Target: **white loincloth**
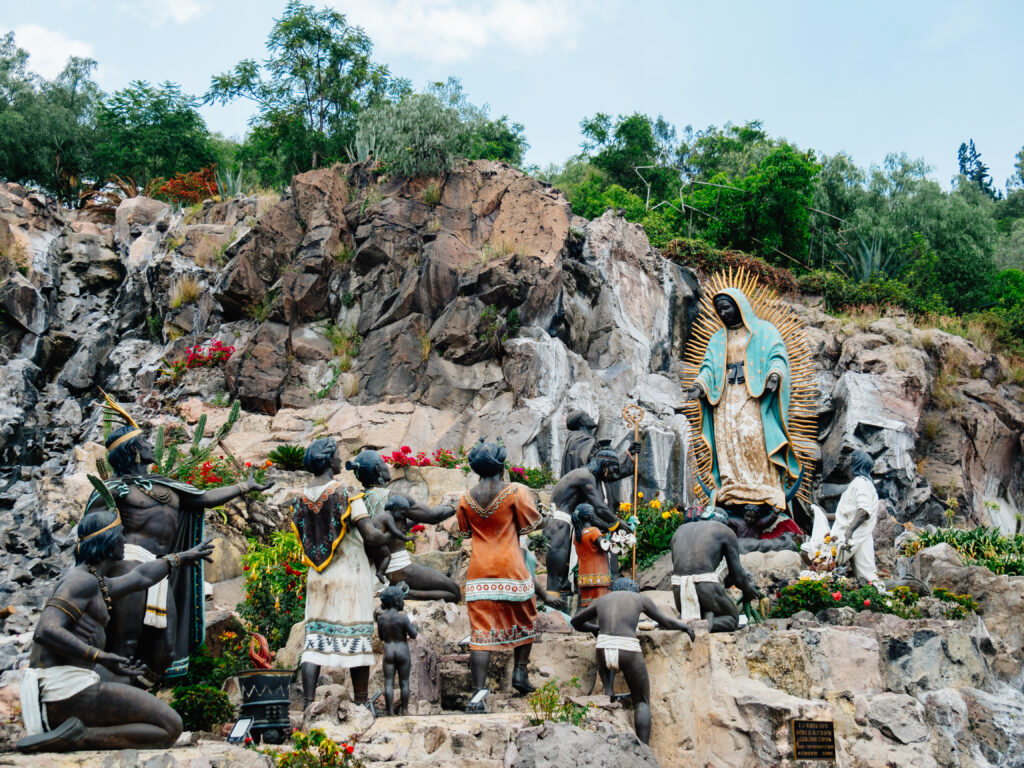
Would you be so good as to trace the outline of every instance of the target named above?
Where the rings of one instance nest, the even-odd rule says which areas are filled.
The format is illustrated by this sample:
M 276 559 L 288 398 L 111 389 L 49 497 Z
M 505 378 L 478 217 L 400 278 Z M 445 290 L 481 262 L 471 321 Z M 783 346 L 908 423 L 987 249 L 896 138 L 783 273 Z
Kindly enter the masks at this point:
M 680 618 L 684 621 L 698 620 L 702 619 L 696 587 L 696 583 L 712 583 L 716 582 L 724 584 L 723 577 L 727 569 L 727 563 L 723 560 L 714 572 L 698 574 L 678 575 L 673 574 L 671 578 L 671 585 L 680 587 Z
M 169 582 L 167 577 L 147 589 L 146 610 L 144 618 L 144 625 L 156 628 L 167 628 L 167 618 L 166 614 Z M 139 545 L 131 544 L 124 544 L 124 560 L 145 563 L 156 561 L 157 556 Z
M 572 523 L 572 519 L 569 513 L 563 511 L 556 508 L 552 511 L 551 517 L 552 519 L 564 522 L 571 525 Z
M 619 670 L 619 651 L 641 652 L 640 644 L 638 638 L 598 634 L 596 648 L 604 651 L 605 666 L 612 670 Z
M 100 676 L 94 670 L 71 666 L 57 666 L 44 669 L 28 667 L 24 669 L 20 687 L 20 696 L 22 715 L 27 733 L 32 736 L 51 730 L 46 718 L 45 703 L 65 700 L 93 685 L 100 682 Z
M 390 562 L 386 572 L 388 574 L 404 569 L 412 564 L 410 553 L 407 550 L 403 549 L 396 552 L 392 552 Z

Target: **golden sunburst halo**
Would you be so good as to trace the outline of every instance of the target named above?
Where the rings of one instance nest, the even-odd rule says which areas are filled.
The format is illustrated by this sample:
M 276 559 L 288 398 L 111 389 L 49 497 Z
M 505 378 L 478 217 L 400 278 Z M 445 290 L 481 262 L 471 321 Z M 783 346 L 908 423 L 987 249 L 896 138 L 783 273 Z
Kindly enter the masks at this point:
M 810 503 L 810 490 L 816 462 L 820 454 L 817 442 L 817 407 L 818 395 L 813 361 L 803 324 L 788 303 L 780 299 L 771 287 L 760 282 L 744 268 L 716 272 L 706 283 L 700 297 L 698 315 L 693 325 L 684 351 L 682 384 L 685 391 L 692 387 L 704 358 L 711 336 L 724 327 L 712 304 L 712 297 L 726 288 L 737 288 L 745 294 L 758 318 L 772 323 L 779 331 L 785 343 L 790 365 L 790 403 L 787 419 L 788 430 L 797 457 L 804 470 L 804 479 L 796 496 L 806 503 Z M 714 487 L 711 450 L 701 438 L 702 422 L 700 404 L 697 400 L 684 403 L 682 410 L 690 425 L 689 458 L 691 469 L 709 488 Z M 700 503 L 706 506 L 710 500 L 700 483 L 695 483 L 693 490 Z

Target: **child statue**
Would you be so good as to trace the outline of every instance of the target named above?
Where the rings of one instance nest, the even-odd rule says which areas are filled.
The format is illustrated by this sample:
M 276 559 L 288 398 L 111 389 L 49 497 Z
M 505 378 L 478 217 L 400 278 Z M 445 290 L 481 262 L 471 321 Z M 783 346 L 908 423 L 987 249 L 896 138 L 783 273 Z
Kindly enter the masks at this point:
M 397 671 L 400 690 L 400 699 L 399 714 L 407 714 L 410 690 L 409 680 L 411 665 L 411 658 L 407 640 L 416 638 L 417 630 L 408 617 L 403 613 L 405 591 L 402 586 L 389 586 L 383 590 L 380 596 L 382 611 L 377 618 L 378 633 L 384 645 L 383 660 L 384 692 L 387 714 L 394 715 L 394 678 Z
M 595 511 L 592 505 L 584 503 L 577 506 L 573 514 L 574 544 L 578 560 L 578 573 L 577 582 L 580 598 L 579 607 L 584 608 L 598 598 L 608 593 L 612 581 L 609 566 L 609 555 L 610 544 L 603 536 L 601 530 L 594 525 Z
M 377 579 L 384 584 L 389 584 L 387 573 L 404 568 L 410 561 L 405 545 L 406 541 L 412 541 L 415 537 L 409 536 L 397 528 L 395 518 L 387 508 L 385 511 L 376 515 L 371 518 L 372 525 L 380 532 L 390 537 L 387 544 L 372 545 L 364 541 L 365 554 L 374 567 Z
M 630 579 L 621 576 L 613 582 L 610 593 L 596 600 L 573 617 L 571 623 L 574 629 L 596 634 L 596 660 L 606 696 L 613 697 L 615 672 L 621 670 L 625 676 L 634 708 L 634 729 L 639 739 L 646 744 L 650 738 L 650 688 L 646 665 L 636 633 L 637 625 L 641 614 L 645 614 L 664 628 L 685 631 L 693 641 L 695 633 L 688 625 L 661 612 L 650 597 L 640 594 L 638 585 Z

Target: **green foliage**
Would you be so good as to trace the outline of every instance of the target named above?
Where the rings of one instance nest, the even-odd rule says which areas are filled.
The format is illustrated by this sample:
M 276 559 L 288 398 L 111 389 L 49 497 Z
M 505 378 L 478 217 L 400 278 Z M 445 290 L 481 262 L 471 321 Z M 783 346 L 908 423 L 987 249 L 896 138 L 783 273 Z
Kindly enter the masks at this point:
M 358 333 L 355 326 L 340 328 L 333 323 L 327 323 L 322 330 L 323 334 L 331 344 L 334 352 L 338 359 L 337 373 L 350 371 L 352 361 L 359 353 L 363 339 Z
M 855 253 L 849 253 L 840 249 L 844 262 L 840 268 L 849 278 L 857 282 L 866 282 L 873 279 L 877 276 L 891 276 L 897 274 L 899 265 L 892 253 L 887 254 L 883 253 L 881 238 L 875 233 L 870 244 L 859 236 Z
M 262 185 L 279 188 L 287 184 L 292 175 L 345 158 L 345 148 L 354 138 L 355 119 L 363 109 L 403 95 L 409 88 L 407 80 L 393 78 L 387 67 L 371 61 L 372 42 L 361 28 L 349 25 L 344 15 L 328 8 L 318 9 L 295 0 L 289 0 L 282 16 L 276 20 L 267 40 L 268 57 L 262 65 L 251 59 L 242 60 L 230 71 L 213 77 L 204 101 L 226 103 L 242 97 L 255 101 L 258 111 L 252 129 L 236 158 L 255 170 Z
M 642 570 L 651 566 L 661 555 L 670 550 L 671 540 L 676 530 L 684 522 L 684 517 L 678 508 L 670 502 L 657 499 L 647 501 L 641 498 L 636 514 L 640 521 L 635 532 L 637 540 L 636 548 L 637 568 Z M 624 555 L 621 559 L 624 565 L 626 559 L 632 561 L 632 551 L 628 556 Z
M 152 315 L 147 318 L 147 329 L 152 340 L 162 344 L 163 326 L 163 319 L 158 315 Z
M 822 296 L 827 311 L 835 313 L 867 307 L 901 307 L 916 315 L 943 314 L 950 311 L 940 296 L 921 297 L 915 296 L 907 284 L 899 280 L 883 278 L 877 275 L 869 281 L 858 283 L 837 272 L 822 270 L 816 270 L 799 277 L 799 286 L 803 292 Z
M 656 119 L 637 113 L 627 116 L 620 115 L 614 122 L 608 114 L 598 113 L 593 117 L 584 119 L 581 123 L 584 151 L 593 153 L 588 157 L 593 166 L 601 172 L 609 185 L 617 186 L 626 191 L 634 193 L 645 211 L 648 197 L 654 202 L 675 197 L 678 192 L 680 173 L 672 165 L 676 130 L 660 116 Z
M 421 196 L 423 201 L 426 205 L 435 206 L 440 202 L 441 196 L 441 188 L 436 182 L 431 181 L 423 191 Z
M 446 83 L 433 83 L 426 93 L 406 94 L 397 102 L 380 104 L 368 109 L 359 116 L 355 138 L 357 145 L 380 147 L 376 158 L 385 163 L 390 171 L 409 177 L 439 176 L 452 169 L 459 158 L 475 159 L 480 158 L 519 163 L 527 146 L 521 125 L 508 122 L 504 116 L 495 121 L 487 119 L 487 110 L 470 104 L 457 78 L 450 78 Z
M 0 40 L 0 179 L 41 187 L 67 205 L 76 204 L 86 177 L 95 174 L 94 152 L 97 108 L 102 94 L 92 78 L 97 63 L 89 58 L 69 57 L 63 70 L 51 81 L 40 78 L 28 69 L 28 53 L 16 46 L 13 32 L 6 32 Z
M 246 573 L 246 592 L 242 602 L 238 605 L 238 612 L 254 632 L 264 635 L 272 649 L 284 647 L 293 624 L 303 619 L 307 567 L 302 561 L 301 547 L 294 531 L 280 531 L 272 534 L 268 545 L 250 539 L 248 551 L 242 558 L 243 568 Z
M 215 432 L 212 438 L 206 444 L 202 442 L 207 420 L 205 413 L 201 415 L 195 427 L 192 439 L 187 442 L 187 452 L 182 453 L 181 446 L 185 445 L 185 441 L 166 444 L 166 429 L 161 424 L 157 429 L 154 444 L 154 456 L 159 474 L 174 479 L 196 483 L 210 487 L 233 483 L 235 472 L 233 466 L 220 455 L 214 457 L 214 450 L 220 448 L 219 444 L 230 432 L 238 421 L 240 414 L 240 401 L 233 401 L 226 420 Z M 212 476 L 222 477 L 223 482 L 209 482 Z M 209 462 L 211 469 L 204 472 L 204 466 Z
M 271 752 L 272 759 L 277 768 L 361 768 L 365 763 L 353 755 L 354 746 L 347 743 L 338 744 L 328 737 L 323 730 L 314 728 L 307 733 L 298 730 L 292 734 L 293 748 L 289 751 Z
M 821 579 L 804 579 L 782 588 L 777 599 L 773 603 L 769 618 L 787 618 L 801 611 L 808 611 L 815 613 L 828 608 L 850 607 L 857 611 L 869 610 L 873 612 L 891 614 L 910 619 L 914 615 L 901 599 L 887 595 L 871 585 L 856 587 L 845 579 L 829 576 Z
M 537 467 L 517 466 L 510 466 L 508 469 L 510 479 L 514 482 L 521 483 L 530 488 L 537 489 L 554 484 L 556 479 L 552 470 L 546 466 Z
M 180 679 L 180 685 L 185 687 L 206 686 L 220 690 L 227 679 L 236 675 L 240 672 L 252 668 L 245 637 L 229 631 L 221 635 L 221 647 L 217 655 L 212 655 L 206 645 L 201 646 L 190 654 L 188 671 L 185 677 Z
M 560 689 L 558 679 L 554 678 L 530 694 L 527 699 L 532 713 L 531 724 L 538 725 L 547 722 L 568 722 L 575 726 L 580 727 L 588 715 L 589 706 L 583 706 L 575 703 L 569 698 L 569 694 Z M 575 676 L 569 680 L 568 686 L 580 692 L 579 679 Z
M 665 257 L 683 265 L 692 267 L 705 276 L 709 276 L 721 271 L 743 269 L 763 283 L 772 287 L 780 294 L 793 294 L 800 288 L 792 272 L 788 268 L 774 266 L 759 258 L 742 252 L 716 248 L 705 241 L 692 239 L 680 238 L 673 240 L 665 245 L 662 252 Z
M 305 450 L 302 446 L 289 444 L 282 444 L 272 449 L 268 454 L 268 458 L 283 469 L 291 471 L 302 469 Z
M 230 722 L 235 719 L 235 708 L 231 705 L 226 693 L 218 689 L 205 685 L 194 685 L 174 688 L 171 706 L 181 717 L 185 729 L 191 731 L 210 731 L 217 725 Z
M 1024 534 L 1004 535 L 998 529 L 983 526 L 968 530 L 952 528 L 943 528 L 931 533 L 924 530 L 904 545 L 903 556 L 911 556 L 923 549 L 941 543 L 946 543 L 959 553 L 967 565 L 978 565 L 984 567 L 997 574 L 1014 575 L 1024 575 Z
M 977 613 L 980 607 L 979 603 L 969 594 L 965 594 L 957 595 L 944 588 L 937 588 L 933 590 L 933 595 L 940 600 L 950 604 L 944 609 L 943 614 L 945 618 L 957 620 L 967 618 L 972 615 Z
M 100 139 L 95 147 L 97 178 L 105 178 L 113 174 L 133 177 L 142 187 L 155 178 L 169 178 L 179 172 L 196 171 L 215 162 L 216 158 L 204 121 L 198 111 L 196 98 L 183 93 L 178 85 L 168 82 L 156 87 L 142 81 L 133 81 L 128 87 L 109 96 L 98 108 L 97 123 Z

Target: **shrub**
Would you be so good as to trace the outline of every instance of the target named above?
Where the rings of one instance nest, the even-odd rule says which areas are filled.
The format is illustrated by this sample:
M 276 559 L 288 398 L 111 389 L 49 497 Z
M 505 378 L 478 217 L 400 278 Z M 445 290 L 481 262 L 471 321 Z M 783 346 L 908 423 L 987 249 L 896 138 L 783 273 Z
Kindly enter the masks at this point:
M 271 757 L 278 768 L 360 768 L 365 764 L 354 756 L 354 745 L 343 742 L 339 744 L 331 739 L 320 729 L 312 729 L 307 733 L 297 731 L 292 734 L 293 747 L 291 751 L 274 752 Z
M 203 367 L 212 367 L 228 362 L 235 351 L 235 346 L 226 346 L 219 340 L 213 340 L 208 347 L 197 345 L 187 349 L 185 358 L 171 362 L 163 361 L 165 367 L 161 369 L 161 373 L 173 382 L 178 382 L 187 370 Z
M 184 687 L 205 686 L 220 689 L 224 681 L 253 666 L 248 654 L 244 636 L 228 631 L 219 636 L 222 643 L 221 652 L 216 656 L 211 655 L 205 644 L 190 654 L 188 672 L 180 682 Z
M 207 685 L 193 685 L 174 688 L 171 706 L 181 716 L 185 730 L 194 731 L 210 731 L 217 725 L 235 720 L 235 711 L 225 692 Z
M 820 579 L 802 579 L 795 583 L 782 588 L 777 599 L 773 603 L 769 618 L 787 618 L 801 611 L 816 613 L 827 608 L 850 607 L 857 611 L 869 610 L 873 612 L 892 614 L 906 618 L 914 617 L 902 601 L 886 595 L 870 584 L 858 587 L 846 579 L 830 576 Z
M 246 594 L 237 609 L 252 631 L 266 636 L 269 647 L 278 648 L 285 646 L 292 626 L 303 618 L 307 566 L 301 562 L 301 548 L 294 531 L 279 531 L 272 534 L 269 545 L 262 545 L 254 539 L 250 539 L 248 551 L 242 558 L 243 568 L 246 574 Z
M 582 724 L 588 714 L 589 706 L 582 706 L 572 701 L 567 694 L 561 691 L 557 678 L 549 681 L 528 696 L 528 702 L 532 711 L 531 724 L 536 725 L 546 722 L 568 722 L 578 727 Z M 578 677 L 572 677 L 568 685 L 575 689 L 580 690 Z
M 435 450 L 431 456 L 431 461 L 433 465 L 445 468 L 457 469 L 460 468 L 460 460 L 453 453 L 450 449 L 439 449 Z
M 964 558 L 965 564 L 982 566 L 997 574 L 1014 575 L 1024 575 L 1024 534 L 1004 535 L 998 529 L 982 526 L 970 530 L 950 528 L 941 528 L 933 532 L 923 531 L 904 545 L 902 554 L 907 557 L 912 556 L 923 549 L 941 543 L 947 543 Z
M 640 502 L 636 513 L 639 521 L 635 533 L 637 540 L 636 554 L 637 568 L 641 570 L 650 567 L 659 557 L 670 549 L 672 537 L 679 525 L 683 524 L 685 517 L 676 506 L 669 501 L 663 501 L 657 498 L 646 501 L 640 495 Z M 624 513 L 632 512 L 631 504 L 625 503 L 620 511 Z M 632 551 L 628 556 L 630 566 L 632 561 Z M 625 566 L 626 560 L 622 558 L 621 563 Z
M 439 176 L 452 168 L 458 158 L 467 154 L 467 138 L 457 111 L 444 105 L 435 96 L 426 94 L 409 94 L 396 103 L 388 102 L 365 110 L 357 120 L 356 142 L 365 141 L 371 134 L 382 149 L 378 159 L 386 162 L 389 168 L 398 174 L 410 177 Z
M 295 471 L 303 468 L 303 461 L 305 450 L 302 446 L 289 444 L 281 444 L 268 453 L 268 459 L 282 468 L 289 471 Z
M 209 166 L 198 171 L 190 172 L 179 172 L 157 189 L 157 192 L 178 205 L 192 205 L 199 204 L 205 199 L 214 197 L 218 192 L 217 182 L 214 166 Z
M 743 268 L 760 282 L 768 284 L 779 293 L 788 294 L 794 293 L 800 288 L 792 272 L 785 268 L 773 266 L 762 259 L 749 254 L 737 251 L 717 248 L 702 240 L 681 238 L 673 240 L 662 249 L 662 256 L 685 266 L 690 266 L 707 276 L 726 270 Z
M 424 451 L 420 451 L 414 454 L 409 446 L 402 446 L 398 451 L 394 451 L 389 455 L 385 454 L 382 456 L 385 462 L 393 466 L 398 467 L 416 466 L 420 467 L 425 466 L 432 466 L 431 461 Z
M 537 489 L 553 484 L 556 480 L 551 469 L 547 466 L 535 467 L 513 466 L 508 469 L 510 479 L 515 482 L 521 483 L 530 488 Z

